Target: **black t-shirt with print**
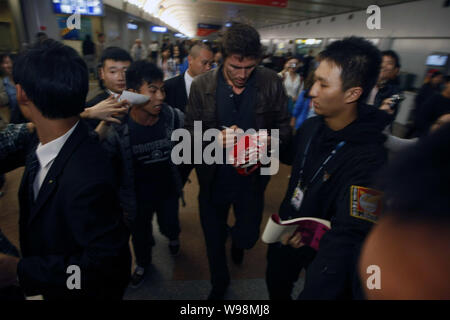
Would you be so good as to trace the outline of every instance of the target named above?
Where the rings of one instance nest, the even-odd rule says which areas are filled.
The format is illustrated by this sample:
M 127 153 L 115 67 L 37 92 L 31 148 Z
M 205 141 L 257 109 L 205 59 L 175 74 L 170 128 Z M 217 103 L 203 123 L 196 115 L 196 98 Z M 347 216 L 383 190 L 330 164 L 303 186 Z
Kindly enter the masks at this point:
M 139 199 L 146 201 L 151 199 L 158 200 L 172 192 L 172 178 L 170 168 L 171 141 L 167 137 L 166 129 L 164 124 L 164 120 L 161 116 L 158 121 L 152 126 L 144 126 L 137 123 L 129 116 L 130 141 L 132 150 L 135 180 L 136 195 L 139 203 Z

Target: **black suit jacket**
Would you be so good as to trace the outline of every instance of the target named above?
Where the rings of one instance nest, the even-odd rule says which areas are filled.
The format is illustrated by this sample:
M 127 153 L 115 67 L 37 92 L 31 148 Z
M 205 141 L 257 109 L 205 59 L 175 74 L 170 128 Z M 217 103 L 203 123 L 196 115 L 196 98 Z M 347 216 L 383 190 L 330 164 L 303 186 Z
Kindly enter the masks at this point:
M 19 152 L 10 158 L 0 161 L 0 167 L 7 166 L 10 159 L 16 160 L 16 166 L 27 164 L 19 191 L 20 215 L 19 222 L 22 257 L 17 268 L 20 285 L 27 295 L 43 294 L 44 299 L 77 299 L 81 298 L 102 299 L 121 299 L 129 279 L 131 260 L 128 244 L 129 233 L 123 222 L 121 210 L 119 205 L 112 167 L 96 138 L 89 135 L 87 126 L 81 120 L 58 154 L 46 176 L 35 202 L 30 201 L 28 189 L 30 155 L 37 147 L 37 138 L 30 146 L 27 151 Z M 81 273 L 81 289 L 68 290 L 66 282 L 71 274 L 66 271 L 70 265 L 79 266 Z
M 175 107 L 179 109 L 184 113 L 188 102 L 188 98 L 186 90 L 186 84 L 184 78 L 185 73 L 172 78 L 165 81 L 165 88 L 166 94 L 165 101 L 169 106 Z M 183 186 L 185 185 L 194 166 L 190 164 L 182 164 L 177 166 L 181 176 Z
M 92 107 L 109 97 L 109 93 L 104 90 L 103 90 L 93 98 L 86 102 L 86 108 Z M 91 130 L 93 130 L 97 127 L 100 122 L 100 120 L 96 119 L 84 119 L 84 120 L 88 125 Z
M 94 97 L 88 101 L 86 103 L 86 108 L 91 107 L 104 100 L 108 98 L 109 97 L 109 93 L 104 90 L 98 94 Z
M 186 84 L 184 78 L 184 73 L 172 78 L 165 81 L 165 90 L 166 94 L 165 101 L 170 106 L 180 109 L 184 114 L 188 100 L 186 89 Z

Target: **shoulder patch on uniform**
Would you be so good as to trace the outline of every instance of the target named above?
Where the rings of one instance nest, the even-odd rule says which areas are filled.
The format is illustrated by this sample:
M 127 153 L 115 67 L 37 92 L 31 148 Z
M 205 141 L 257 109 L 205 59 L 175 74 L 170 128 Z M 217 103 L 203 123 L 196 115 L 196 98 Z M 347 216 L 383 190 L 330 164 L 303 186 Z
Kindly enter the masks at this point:
M 382 192 L 377 190 L 365 187 L 352 185 L 350 195 L 350 215 L 357 218 L 376 223 L 379 217 L 382 212 L 383 196 Z

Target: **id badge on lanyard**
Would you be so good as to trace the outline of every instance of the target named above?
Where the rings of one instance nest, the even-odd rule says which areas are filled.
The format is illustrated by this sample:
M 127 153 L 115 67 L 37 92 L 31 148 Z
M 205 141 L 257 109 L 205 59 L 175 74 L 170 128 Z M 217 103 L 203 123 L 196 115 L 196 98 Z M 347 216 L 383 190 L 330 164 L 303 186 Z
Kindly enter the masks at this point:
M 329 155 L 320 166 L 310 180 L 308 184 L 304 186 L 303 191 L 301 187 L 301 182 L 303 175 L 303 169 L 305 164 L 305 160 L 308 152 L 311 139 L 306 148 L 302 162 L 301 166 L 301 170 L 299 175 L 300 179 L 293 193 L 291 200 L 291 205 L 298 211 L 302 203 L 304 197 L 304 193 L 311 184 L 322 171 L 331 158 L 335 155 L 337 151 L 345 145 L 345 141 L 341 141 Z
M 300 183 L 298 183 L 297 186 L 294 191 L 293 195 L 291 199 L 291 205 L 296 209 L 294 210 L 299 210 L 300 207 L 303 200 L 304 194 L 300 187 Z

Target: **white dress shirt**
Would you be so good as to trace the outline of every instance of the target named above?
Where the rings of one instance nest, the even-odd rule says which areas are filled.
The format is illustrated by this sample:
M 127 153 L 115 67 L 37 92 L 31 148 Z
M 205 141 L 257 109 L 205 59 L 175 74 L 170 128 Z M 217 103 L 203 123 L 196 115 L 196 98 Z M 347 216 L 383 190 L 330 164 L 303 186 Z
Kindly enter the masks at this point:
M 111 90 L 107 89 L 106 88 L 106 92 L 111 96 L 111 94 L 114 98 L 118 98 L 121 94 L 112 92 Z
M 63 135 L 58 138 L 51 141 L 43 145 L 40 142 L 36 150 L 36 155 L 40 165 L 40 167 L 37 172 L 35 179 L 33 183 L 34 201 L 37 197 L 43 182 L 55 159 L 65 143 L 69 137 L 75 129 L 79 121 L 77 123 L 68 131 Z
M 288 72 L 284 81 L 284 85 L 286 90 L 287 95 L 293 99 L 294 100 L 296 100 L 300 92 L 301 86 L 301 79 L 299 75 L 297 73 L 294 78 L 293 80 Z
M 379 90 L 376 84 L 371 91 L 368 98 L 367 99 L 366 104 L 370 105 L 374 105 L 375 101 L 375 98 Z
M 189 75 L 188 71 L 186 71 L 184 77 L 185 82 L 186 86 L 187 97 L 189 97 L 191 85 L 194 78 Z

